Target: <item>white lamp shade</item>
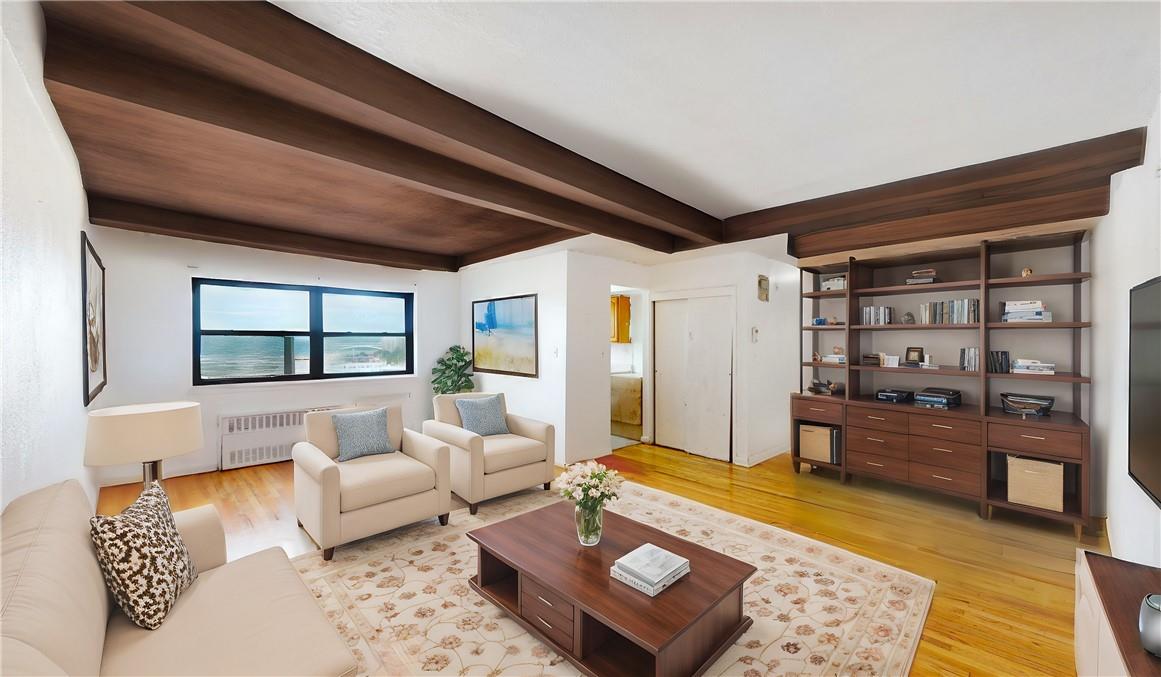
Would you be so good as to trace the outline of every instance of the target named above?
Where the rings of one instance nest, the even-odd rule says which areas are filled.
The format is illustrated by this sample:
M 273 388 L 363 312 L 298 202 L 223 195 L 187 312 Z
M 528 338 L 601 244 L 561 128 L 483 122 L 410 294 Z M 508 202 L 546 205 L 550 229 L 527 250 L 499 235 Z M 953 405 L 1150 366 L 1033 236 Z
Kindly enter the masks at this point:
M 200 449 L 203 445 L 203 433 L 199 403 L 179 401 L 110 407 L 89 412 L 86 442 L 85 465 L 100 466 L 157 461 Z

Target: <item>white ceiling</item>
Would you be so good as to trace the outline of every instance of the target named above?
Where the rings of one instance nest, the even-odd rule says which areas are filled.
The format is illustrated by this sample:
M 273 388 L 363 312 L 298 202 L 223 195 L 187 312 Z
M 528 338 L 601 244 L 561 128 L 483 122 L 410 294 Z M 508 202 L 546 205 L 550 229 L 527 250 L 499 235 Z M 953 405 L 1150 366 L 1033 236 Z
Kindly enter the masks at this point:
M 740 3 L 353 3 L 280 1 L 277 5 L 372 54 L 528 129 L 715 216 L 723 217 L 1072 142 L 1147 124 L 1161 90 L 1160 3 L 953 3 L 949 4 L 799 3 L 744 4 Z

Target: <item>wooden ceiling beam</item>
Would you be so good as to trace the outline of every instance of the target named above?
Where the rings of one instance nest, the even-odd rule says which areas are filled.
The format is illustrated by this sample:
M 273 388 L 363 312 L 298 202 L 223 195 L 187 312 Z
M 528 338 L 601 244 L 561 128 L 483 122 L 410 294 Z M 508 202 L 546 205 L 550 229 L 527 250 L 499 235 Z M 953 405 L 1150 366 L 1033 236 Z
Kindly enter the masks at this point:
M 975 233 L 1100 216 L 1108 213 L 1110 188 L 1107 180 L 1103 185 L 1081 190 L 974 208 L 852 227 L 817 231 L 791 237 L 788 246 L 788 253 L 799 258 L 815 257 L 834 252 L 843 252 L 871 247 L 896 244 Z
M 599 234 L 665 252 L 673 251 L 674 239 L 672 235 L 450 159 L 437 154 L 236 85 L 180 67 L 143 60 L 127 52 L 113 50 L 55 26 L 46 51 L 44 79 L 53 100 L 88 93 L 210 125 L 239 135 L 239 144 L 248 138 L 315 155 L 319 161 L 340 162 L 365 170 L 371 170 L 409 187 L 572 231 Z
M 1043 150 L 900 181 L 738 215 L 726 220 L 725 238 L 729 243 L 788 232 L 792 249 L 816 248 L 821 241 L 846 242 L 843 231 L 850 229 L 890 235 L 893 242 L 904 236 L 911 241 L 940 236 L 941 224 L 961 218 L 975 219 L 974 214 L 992 214 L 997 218 L 995 228 L 1003 228 L 1030 218 L 1025 207 L 1039 198 L 1075 194 L 1074 198 L 1060 197 L 1052 201 L 1054 213 L 1069 203 L 1085 206 L 1074 211 L 1087 217 L 1093 189 L 1108 188 L 1111 175 L 1142 163 L 1146 129 L 1140 128 Z M 1034 223 L 1043 223 L 1057 220 L 1047 215 Z M 929 223 L 936 231 L 922 230 Z
M 93 224 L 122 229 L 225 244 L 415 270 L 455 271 L 459 268 L 456 257 L 368 244 L 213 218 L 139 204 L 93 195 L 88 198 L 89 220 Z
M 145 2 L 141 3 L 55 2 L 43 4 L 47 17 L 141 53 L 174 61 L 281 99 L 400 140 L 628 221 L 635 221 L 698 244 L 711 244 L 722 241 L 722 221 L 635 181 L 430 84 L 363 51 L 265 2 Z
M 462 267 L 512 254 L 521 252 L 552 244 L 579 236 L 580 234 L 557 230 L 558 231 L 535 235 L 487 247 L 461 255 L 458 259 L 458 265 Z

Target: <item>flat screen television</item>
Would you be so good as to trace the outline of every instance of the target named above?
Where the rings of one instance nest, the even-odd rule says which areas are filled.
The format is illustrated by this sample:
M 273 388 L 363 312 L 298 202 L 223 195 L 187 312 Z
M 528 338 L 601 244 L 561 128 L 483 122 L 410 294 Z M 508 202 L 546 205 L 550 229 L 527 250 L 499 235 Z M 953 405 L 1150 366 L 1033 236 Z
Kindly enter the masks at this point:
M 1161 507 L 1161 276 L 1130 289 L 1129 372 L 1129 451 L 1128 456 L 1129 474 L 1156 503 Z

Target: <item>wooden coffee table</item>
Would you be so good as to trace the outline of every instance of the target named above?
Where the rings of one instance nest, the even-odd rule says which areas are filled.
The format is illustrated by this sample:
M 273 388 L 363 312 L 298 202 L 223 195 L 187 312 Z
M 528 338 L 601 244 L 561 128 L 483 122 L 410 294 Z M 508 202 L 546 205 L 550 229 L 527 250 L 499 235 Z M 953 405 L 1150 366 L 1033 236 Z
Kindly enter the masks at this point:
M 698 675 L 705 671 L 753 622 L 742 613 L 742 586 L 757 569 L 751 565 L 610 512 L 605 512 L 603 536 L 598 546 L 582 547 L 577 540 L 572 503 L 562 502 L 471 531 L 466 535 L 479 545 L 478 572 L 470 581 L 470 586 L 572 662 L 586 675 Z M 691 572 L 657 596 L 652 598 L 610 577 L 609 570 L 616 559 L 648 541 L 690 560 Z

